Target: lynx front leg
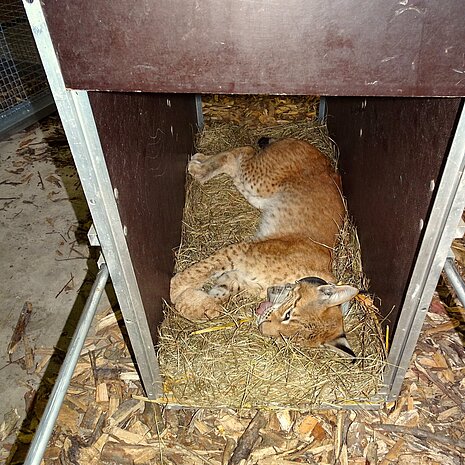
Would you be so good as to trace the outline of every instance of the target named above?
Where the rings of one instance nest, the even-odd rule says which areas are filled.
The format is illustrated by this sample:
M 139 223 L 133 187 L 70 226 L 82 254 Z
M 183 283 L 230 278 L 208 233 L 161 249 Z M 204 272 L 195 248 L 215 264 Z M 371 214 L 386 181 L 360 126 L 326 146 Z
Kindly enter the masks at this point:
M 194 321 L 214 318 L 220 315 L 222 309 L 220 300 L 207 294 L 202 288 L 209 278 L 212 272 L 212 268 L 208 263 L 200 262 L 182 272 L 178 273 L 172 278 L 170 286 L 170 298 L 177 311 L 189 319 Z
M 255 155 L 255 150 L 251 147 L 243 147 L 224 152 L 211 156 L 207 156 L 200 153 L 195 154 L 189 163 L 188 168 L 189 173 L 198 181 L 203 183 L 220 174 L 227 174 L 234 178 L 240 167 L 241 160 L 245 157 L 249 157 Z
M 202 289 L 209 280 L 233 270 L 235 265 L 246 252 L 250 245 L 243 243 L 237 243 L 222 249 L 206 259 L 195 264 L 174 276 L 171 281 L 170 292 L 171 301 L 177 310 L 189 319 L 196 320 L 218 317 L 222 311 L 221 303 L 227 298 L 227 294 L 222 295 L 214 292 L 209 294 Z
M 174 303 L 176 310 L 188 319 L 194 321 L 198 321 L 216 318 L 222 314 L 222 306 L 218 300 L 201 290 L 191 288 L 183 292 L 179 295 Z

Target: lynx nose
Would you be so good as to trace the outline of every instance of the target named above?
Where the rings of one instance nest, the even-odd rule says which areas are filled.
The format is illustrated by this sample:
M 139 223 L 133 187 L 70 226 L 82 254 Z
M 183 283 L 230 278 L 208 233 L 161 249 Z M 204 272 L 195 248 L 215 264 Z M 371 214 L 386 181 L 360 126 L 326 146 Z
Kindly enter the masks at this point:
M 282 291 L 282 286 L 272 286 L 267 288 L 267 297 L 268 301 L 273 301 Z
M 267 290 L 267 299 L 273 303 L 277 303 L 282 301 L 288 296 L 292 289 L 293 289 L 294 285 L 288 283 L 284 285 L 269 286 Z

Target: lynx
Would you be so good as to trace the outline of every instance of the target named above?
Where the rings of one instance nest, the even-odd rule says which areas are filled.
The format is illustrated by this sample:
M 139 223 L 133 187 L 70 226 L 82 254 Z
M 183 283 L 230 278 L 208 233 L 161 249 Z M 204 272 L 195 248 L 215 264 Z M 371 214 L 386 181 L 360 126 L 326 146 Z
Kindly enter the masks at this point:
M 294 139 L 285 139 L 274 142 L 259 141 L 260 150 L 249 146 L 237 148 L 211 156 L 198 153 L 193 156 L 188 166 L 189 173 L 201 184 L 220 174 L 229 175 L 240 193 L 261 212 L 259 227 L 252 240 L 229 245 L 174 276 L 171 281 L 170 297 L 177 311 L 193 321 L 217 318 L 222 312 L 222 304 L 233 294 L 243 291 L 256 295 L 260 294 L 264 300 L 256 310 L 258 327 L 262 334 L 273 337 L 289 336 L 302 346 L 315 347 L 325 344 L 332 345 L 354 356 L 345 336 L 341 307 L 358 293 L 357 288 L 347 285 L 336 285 L 331 269 L 331 252 L 345 212 L 341 191 L 340 179 L 325 156 L 308 142 Z M 213 287 L 206 292 L 204 286 L 207 281 L 213 281 Z

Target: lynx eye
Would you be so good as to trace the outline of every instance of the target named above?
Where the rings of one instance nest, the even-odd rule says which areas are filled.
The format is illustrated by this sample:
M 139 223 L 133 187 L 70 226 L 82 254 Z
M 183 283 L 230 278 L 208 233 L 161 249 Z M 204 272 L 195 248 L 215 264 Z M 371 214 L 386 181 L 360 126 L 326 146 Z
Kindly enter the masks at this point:
M 294 307 L 291 307 L 283 314 L 282 318 L 282 322 L 288 322 L 290 320 L 292 311 Z

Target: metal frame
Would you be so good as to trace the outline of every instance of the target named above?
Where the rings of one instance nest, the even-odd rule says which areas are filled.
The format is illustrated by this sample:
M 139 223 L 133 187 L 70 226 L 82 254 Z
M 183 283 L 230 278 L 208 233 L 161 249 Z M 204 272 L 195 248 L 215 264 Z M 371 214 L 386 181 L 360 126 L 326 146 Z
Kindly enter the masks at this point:
M 462 107 L 460 116 L 434 202 L 408 288 L 388 358 L 388 364 L 384 377 L 384 386 L 381 392 L 388 401 L 395 400 L 399 393 L 408 368 L 429 306 L 450 249 L 451 244 L 456 235 L 457 230 L 465 204 L 465 107 L 462 102 Z
M 105 161 L 87 92 L 66 89 L 59 64 L 47 26 L 40 1 L 23 0 L 24 5 L 66 135 L 92 216 L 98 237 L 118 300 L 136 359 L 137 365 L 147 396 L 152 399 L 160 397 L 162 393 L 162 383 L 154 347 L 126 241 L 124 231 L 126 227 L 130 230 L 130 224 L 123 227 L 119 214 L 115 197 Z

